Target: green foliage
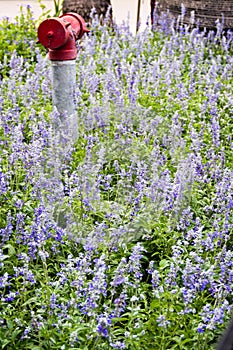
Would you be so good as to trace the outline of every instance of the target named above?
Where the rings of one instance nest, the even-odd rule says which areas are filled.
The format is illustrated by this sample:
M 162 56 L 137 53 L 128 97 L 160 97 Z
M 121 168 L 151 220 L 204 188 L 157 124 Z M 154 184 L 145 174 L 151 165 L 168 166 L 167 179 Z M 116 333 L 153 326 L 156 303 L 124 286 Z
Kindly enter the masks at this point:
M 62 11 L 63 0 L 55 0 L 53 1 L 54 3 L 54 17 L 59 17 L 61 15 Z
M 21 5 L 20 10 L 20 14 L 16 16 L 14 20 L 10 20 L 8 17 L 4 18 L 0 23 L 0 39 L 1 43 L 0 58 L 0 72 L 2 76 L 8 74 L 10 67 L 6 67 L 10 64 L 10 60 L 13 53 L 16 52 L 19 57 L 23 57 L 22 58 L 26 64 L 27 61 L 30 65 L 36 62 L 36 52 L 38 47 L 43 51 L 45 50 L 38 45 L 37 28 L 40 22 L 50 15 L 50 11 L 48 11 L 41 1 L 38 1 L 42 10 L 42 14 L 36 21 L 33 17 L 33 13 L 30 6 L 25 6 Z
M 4 60 L 8 61 L 13 52 L 16 51 L 19 56 L 22 56 L 30 60 L 34 58 L 34 53 L 36 42 L 37 34 L 36 30 L 35 23 L 32 19 L 32 13 L 29 7 L 26 8 L 26 13 L 24 12 L 21 6 L 21 15 L 15 18 L 15 22 L 11 22 L 8 18 L 3 19 L 0 25 L 0 38 L 1 42 L 0 61 L 3 65 Z

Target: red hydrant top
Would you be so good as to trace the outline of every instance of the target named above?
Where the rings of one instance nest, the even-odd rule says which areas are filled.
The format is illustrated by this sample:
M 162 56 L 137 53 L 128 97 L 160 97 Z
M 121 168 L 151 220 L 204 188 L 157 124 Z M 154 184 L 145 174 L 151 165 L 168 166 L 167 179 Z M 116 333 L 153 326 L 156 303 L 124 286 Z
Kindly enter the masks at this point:
M 86 27 L 86 24 L 83 18 L 79 15 L 75 13 L 68 13 L 63 15 L 58 18 L 54 17 L 49 19 L 44 20 L 39 26 L 38 31 L 38 37 L 39 41 L 44 47 L 48 49 L 49 53 L 49 60 L 57 60 L 61 61 L 66 60 L 74 60 L 77 56 L 77 50 L 76 41 L 89 31 Z

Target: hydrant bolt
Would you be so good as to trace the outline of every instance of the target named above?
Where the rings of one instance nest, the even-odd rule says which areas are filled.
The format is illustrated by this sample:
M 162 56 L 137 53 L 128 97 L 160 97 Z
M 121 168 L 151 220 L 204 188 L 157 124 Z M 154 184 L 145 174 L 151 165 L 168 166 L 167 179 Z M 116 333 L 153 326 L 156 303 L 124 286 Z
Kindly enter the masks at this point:
M 51 31 L 52 32 L 48 32 L 47 37 L 50 38 L 52 37 L 54 33 Z

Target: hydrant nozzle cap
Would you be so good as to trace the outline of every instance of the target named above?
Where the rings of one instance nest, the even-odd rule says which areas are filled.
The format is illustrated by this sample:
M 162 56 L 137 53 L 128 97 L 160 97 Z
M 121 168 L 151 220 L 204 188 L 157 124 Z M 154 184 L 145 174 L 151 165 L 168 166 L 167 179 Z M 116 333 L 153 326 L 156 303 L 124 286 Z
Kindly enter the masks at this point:
M 60 21 L 56 18 L 51 18 L 43 21 L 40 25 L 38 29 L 38 35 L 39 41 L 45 48 L 52 49 L 56 49 L 64 45 L 68 39 L 69 35 L 68 31 L 66 29 L 65 24 Z
M 62 18 L 69 22 L 71 25 L 76 34 L 77 40 L 81 38 L 84 34 L 89 32 L 90 30 L 86 27 L 86 23 L 82 16 L 76 13 L 70 12 L 71 13 L 67 13 L 60 16 L 59 18 Z

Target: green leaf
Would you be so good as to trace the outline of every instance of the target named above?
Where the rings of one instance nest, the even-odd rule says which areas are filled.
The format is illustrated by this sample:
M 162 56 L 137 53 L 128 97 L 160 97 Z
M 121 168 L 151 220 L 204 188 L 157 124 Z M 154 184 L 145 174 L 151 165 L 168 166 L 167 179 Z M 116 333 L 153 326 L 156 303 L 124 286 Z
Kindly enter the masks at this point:
M 150 305 L 150 307 L 152 310 L 157 309 L 161 306 L 160 305 L 161 301 L 159 300 L 153 300 Z
M 9 330 L 12 330 L 14 326 L 13 322 L 9 320 L 7 320 L 7 325 Z
M 27 345 L 26 349 L 35 350 L 41 350 L 41 347 L 36 345 L 34 345 L 30 343 L 30 344 Z
M 7 339 L 3 339 L 5 340 L 2 340 L 2 344 L 0 345 L 2 345 L 1 349 L 5 349 L 6 347 L 11 341 Z
M 33 297 L 29 299 L 21 306 L 25 306 L 29 304 L 34 303 L 36 304 L 36 301 L 40 302 L 40 299 L 39 301 L 37 297 Z
M 3 249 L 8 249 L 8 256 L 10 257 L 16 254 L 15 248 L 10 244 L 8 244 L 4 246 Z
M 17 327 L 13 332 L 11 338 L 13 341 L 17 336 L 17 335 L 21 333 L 22 331 Z
M 165 269 L 165 268 L 170 266 L 170 262 L 171 261 L 164 259 L 160 261 L 159 266 L 161 269 Z

